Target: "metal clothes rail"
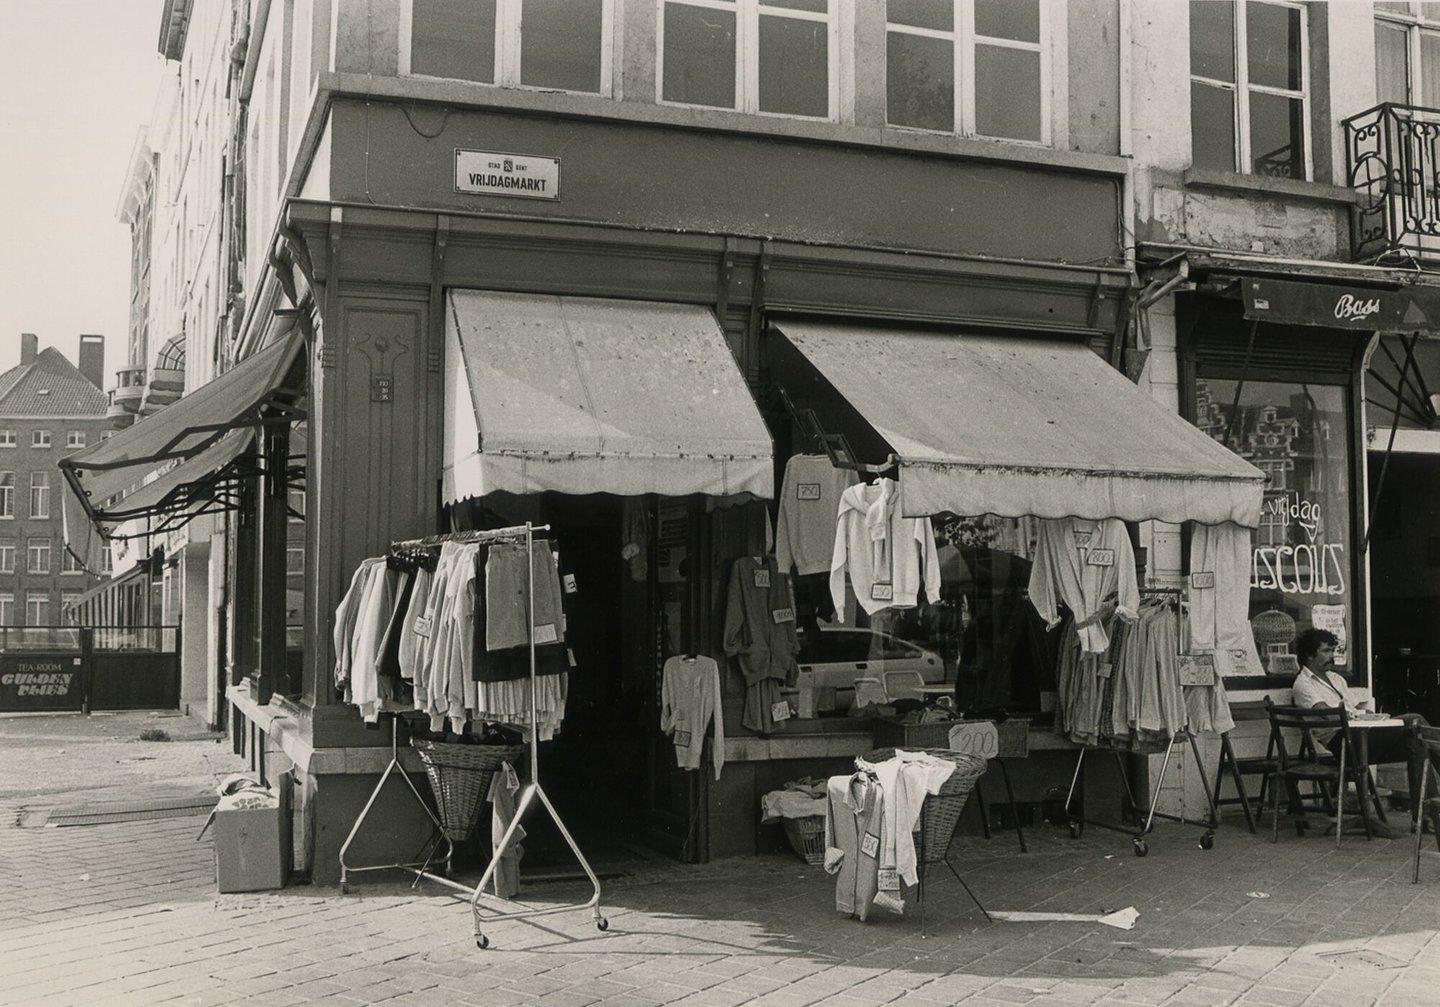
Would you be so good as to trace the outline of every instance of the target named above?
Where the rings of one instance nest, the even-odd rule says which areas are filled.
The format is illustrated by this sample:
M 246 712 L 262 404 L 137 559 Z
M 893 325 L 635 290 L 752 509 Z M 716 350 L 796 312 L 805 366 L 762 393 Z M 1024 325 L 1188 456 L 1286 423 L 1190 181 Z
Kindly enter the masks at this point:
M 1072 805 L 1082 778 L 1085 754 L 1090 751 L 1110 750 L 1114 755 L 1129 807 L 1137 807 L 1120 749 L 1096 745 L 1085 745 L 1080 748 L 1064 806 L 1071 838 L 1078 838 L 1086 824 L 1123 833 L 1132 833 L 1132 844 L 1136 857 L 1145 857 L 1148 853 L 1147 835 L 1152 831 L 1155 818 L 1205 828 L 1198 843 L 1202 850 L 1212 849 L 1219 817 L 1215 799 L 1194 734 L 1187 728 L 1171 735 L 1165 749 L 1159 777 L 1151 791 L 1147 814 L 1137 830 L 1112 823 L 1088 819 L 1072 811 Z M 1175 746 L 1183 739 L 1188 742 L 1206 794 L 1209 816 L 1207 821 L 1196 821 L 1156 810 Z M 1140 591 L 1142 598 L 1168 597 L 1176 607 L 1177 619 L 1183 592 L 1175 588 L 1147 588 Z M 1177 641 L 1181 638 L 1177 628 Z
M 340 854 L 342 891 L 348 890 L 347 875 L 364 871 L 398 869 L 416 874 L 415 886 L 424 878 L 469 895 L 473 919 L 473 934 L 478 948 L 485 949 L 491 945 L 481 926 L 486 922 L 554 914 L 579 909 L 589 909 L 598 931 L 608 931 L 608 922 L 599 909 L 601 889 L 598 878 L 543 789 L 539 779 L 537 680 L 534 628 L 534 586 L 533 561 L 527 565 L 530 678 L 530 781 L 524 788 L 513 817 L 479 882 L 473 888 L 448 878 L 454 848 L 435 815 L 403 770 L 399 775 L 423 809 L 440 838 L 432 843 L 424 861 L 357 867 L 348 866 L 344 858 L 390 774 L 398 768 L 398 714 L 392 732 L 392 757 L 341 849 Z M 482 912 L 481 898 L 519 905 L 496 894 L 486 895 L 483 888 L 493 880 L 501 859 L 514 840 L 526 812 L 536 799 L 540 802 L 568 844 L 593 886 L 591 898 L 583 904 L 519 908 L 487 915 Z M 464 531 L 391 542 L 391 553 L 451 543 L 525 542 L 527 556 L 533 556 L 534 531 L 550 531 L 550 525 L 525 525 L 486 531 Z M 448 846 L 443 856 L 435 858 L 442 841 Z M 432 864 L 442 865 L 443 875 L 429 870 Z

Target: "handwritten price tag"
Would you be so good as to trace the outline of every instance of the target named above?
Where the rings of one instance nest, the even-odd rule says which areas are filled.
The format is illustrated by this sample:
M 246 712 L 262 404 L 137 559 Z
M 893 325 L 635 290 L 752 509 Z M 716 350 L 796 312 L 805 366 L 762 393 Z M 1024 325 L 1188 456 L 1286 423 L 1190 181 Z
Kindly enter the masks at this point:
M 959 723 L 950 729 L 948 739 L 948 746 L 950 750 L 989 759 L 998 755 L 998 731 L 996 725 L 990 721 Z

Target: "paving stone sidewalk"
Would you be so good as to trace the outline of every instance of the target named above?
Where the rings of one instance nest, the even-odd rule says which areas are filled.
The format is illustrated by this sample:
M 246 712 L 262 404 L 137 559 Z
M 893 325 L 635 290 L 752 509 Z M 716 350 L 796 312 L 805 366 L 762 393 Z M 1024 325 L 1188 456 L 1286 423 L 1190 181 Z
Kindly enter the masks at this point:
M 878 911 L 864 924 L 834 912 L 832 879 L 790 856 L 774 855 L 695 866 L 665 866 L 605 882 L 602 906 L 611 928 L 602 935 L 583 911 L 485 925 L 492 949 L 475 948 L 468 904 L 440 887 L 375 873 L 354 880 L 350 894 L 305 885 L 256 895 L 215 895 L 210 838 L 196 842 L 201 817 L 56 829 L 13 827 L 19 801 L 0 804 L 0 1004 L 471 1004 L 479 1006 L 608 1004 L 719 1007 L 737 1004 L 1043 1004 L 1297 1005 L 1434 1004 L 1440 983 L 1440 857 L 1428 835 L 1421 885 L 1410 884 L 1410 840 L 1323 839 L 1282 832 L 1278 845 L 1227 823 L 1209 852 L 1196 847 L 1196 828 L 1158 825 L 1147 858 L 1135 858 L 1125 837 L 1093 828 L 1077 841 L 1047 826 L 1030 831 L 1031 852 L 1021 855 L 1007 836 L 959 841 L 955 864 L 988 908 L 1095 914 L 1134 905 L 1140 918 L 1129 932 L 1089 922 L 986 923 L 949 874 L 932 874 L 924 930 L 915 911 L 901 918 Z M 584 901 L 589 887 L 564 883 L 530 886 L 525 897 L 536 905 Z

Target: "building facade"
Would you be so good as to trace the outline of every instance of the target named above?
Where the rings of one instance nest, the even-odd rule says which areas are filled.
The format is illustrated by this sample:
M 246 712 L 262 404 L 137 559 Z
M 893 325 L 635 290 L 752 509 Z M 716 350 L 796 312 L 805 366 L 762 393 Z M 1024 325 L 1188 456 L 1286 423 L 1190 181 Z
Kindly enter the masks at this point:
M 1396 570 L 1426 518 L 1403 509 L 1372 530 L 1369 503 L 1381 478 L 1424 480 L 1435 410 L 1426 383 L 1428 317 L 1401 308 L 1380 336 L 1375 314 L 1397 299 L 1424 304 L 1432 249 L 1386 212 L 1407 193 L 1377 161 L 1372 137 L 1423 118 L 1428 23 L 1422 5 L 1049 0 L 900 2 L 717 0 L 370 0 L 238 0 L 230 4 L 166 0 L 159 46 L 177 66 L 164 138 L 133 169 L 124 204 L 135 234 L 172 259 L 148 255 L 131 335 L 149 369 L 160 367 L 159 343 L 184 335 L 187 390 L 274 378 L 268 391 L 232 408 L 259 429 L 203 478 L 235 485 L 233 507 L 212 510 L 203 610 L 214 619 L 205 660 L 223 670 L 236 738 L 268 772 L 295 770 L 312 874 L 333 876 L 339 843 L 389 756 L 336 683 L 332 619 L 358 562 L 398 540 L 504 517 L 566 526 L 617 607 L 600 619 L 620 628 L 574 677 L 573 730 L 547 750 L 578 814 L 605 777 L 593 768 L 596 744 L 642 789 L 622 816 L 654 842 L 690 859 L 754 849 L 758 792 L 865 752 L 874 740 L 861 731 L 732 732 L 717 781 L 678 772 L 654 723 L 661 663 L 675 652 L 721 654 L 722 611 L 731 560 L 763 549 L 772 510 L 716 494 L 648 495 L 642 513 L 537 482 L 523 501 L 488 499 L 464 466 L 486 405 L 464 360 L 471 302 L 512 320 L 545 304 L 700 307 L 712 318 L 765 424 L 777 462 L 829 442 L 856 417 L 821 396 L 806 413 L 782 365 L 794 332 L 811 323 L 1084 343 L 1170 412 L 1184 417 L 1270 477 L 1254 543 L 1250 606 L 1265 624 L 1338 627 L 1347 639 L 1347 671 L 1385 691 L 1384 669 L 1427 652 L 1429 642 L 1381 639 L 1380 618 L 1432 604 L 1430 575 Z M 952 524 L 965 611 L 982 613 L 981 665 L 1011 652 L 1016 568 L 995 559 L 995 532 Z M 1145 519 L 1131 524 L 1147 585 L 1181 588 L 1190 570 L 1187 526 Z M 1139 759 L 1136 778 L 1166 788 L 1165 808 L 1194 813 L 1213 750 L 1163 780 Z M 1043 710 L 1045 688 L 1013 667 L 975 688 L 1020 710 Z M 1236 675 L 1231 696 L 1249 700 L 1284 688 L 1282 660 L 1276 675 Z M 727 725 L 741 723 L 746 685 L 728 669 L 721 690 Z M 631 545 L 655 568 L 627 581 L 604 558 Z M 377 849 L 424 823 L 398 804 Z M 855 453 L 883 462 L 883 437 L 847 428 Z M 1033 785 L 1062 776 L 1068 753 L 1034 758 Z M 190 225 L 160 220 L 176 203 L 206 208 Z M 1416 399 L 1383 411 L 1387 384 Z M 176 514 L 203 506 L 168 489 Z M 1399 140 L 1385 150 L 1421 157 L 1421 145 Z M 186 614 L 201 578 L 183 577 Z
M 110 573 L 102 564 L 89 570 L 67 549 L 62 513 L 62 481 L 58 459 L 96 444 L 112 429 L 105 420 L 106 398 L 99 385 L 103 382 L 104 336 L 82 335 L 78 368 L 54 347 L 40 350 L 35 334 L 22 333 L 20 362 L 0 376 L 0 627 L 54 627 L 71 622 L 65 608 Z M 24 641 L 24 635 L 7 636 L 7 646 L 19 648 Z M 34 642 L 44 643 L 42 630 Z

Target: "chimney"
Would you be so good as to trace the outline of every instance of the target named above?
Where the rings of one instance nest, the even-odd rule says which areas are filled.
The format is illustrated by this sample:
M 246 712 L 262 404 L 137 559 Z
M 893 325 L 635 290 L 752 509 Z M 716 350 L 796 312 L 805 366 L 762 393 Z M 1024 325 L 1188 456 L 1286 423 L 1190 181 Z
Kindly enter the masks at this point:
M 28 365 L 33 363 L 38 353 L 38 340 L 35 333 L 21 333 L 21 365 Z
M 104 389 L 104 336 L 99 334 L 81 334 L 77 369 L 98 389 Z

